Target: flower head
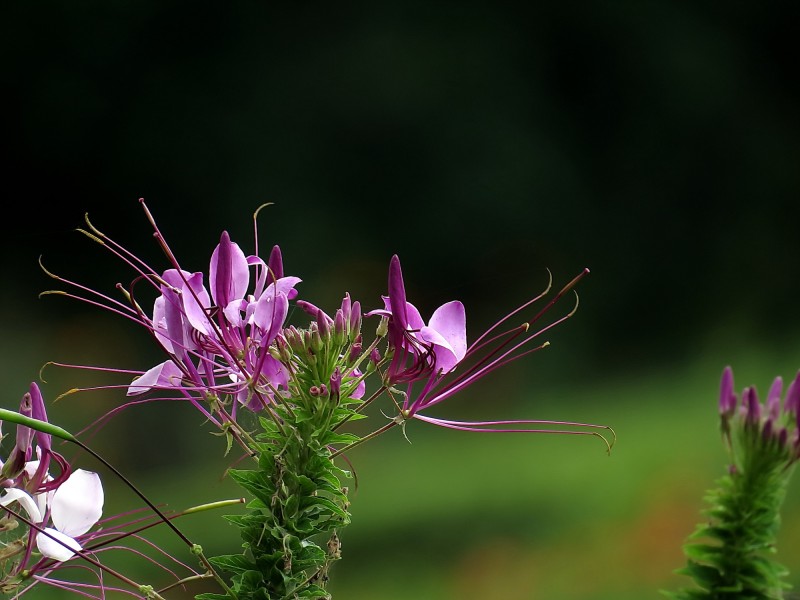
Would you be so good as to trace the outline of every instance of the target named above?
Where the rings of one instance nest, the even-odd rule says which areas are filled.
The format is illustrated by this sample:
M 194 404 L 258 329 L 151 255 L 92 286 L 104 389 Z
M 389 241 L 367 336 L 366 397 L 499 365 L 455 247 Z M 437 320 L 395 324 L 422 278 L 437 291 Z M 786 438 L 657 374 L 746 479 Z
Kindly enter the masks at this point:
M 372 311 L 367 314 L 388 317 L 388 339 L 393 352 L 392 359 L 386 374 L 386 380 L 391 385 L 421 380 L 434 374 L 445 374 L 451 371 L 464 359 L 467 349 L 465 308 L 460 301 L 451 301 L 435 309 L 427 325 L 416 307 L 407 301 L 399 258 L 395 254 L 390 261 L 389 274 L 389 295 L 383 297 L 385 309 Z
M 83 232 L 127 263 L 138 275 L 129 289 L 117 286 L 126 296 L 127 304 L 84 286 L 47 272 L 79 293 L 58 292 L 107 309 L 144 326 L 165 353 L 165 360 L 143 371 L 95 367 L 82 367 L 135 375 L 125 387 L 129 402 L 109 412 L 103 419 L 118 413 L 124 407 L 178 395 L 196 407 L 212 424 L 241 439 L 248 435 L 237 423 L 240 410 L 263 411 L 280 427 L 281 419 L 276 413 L 278 405 L 295 400 L 313 388 L 316 399 L 323 388 L 329 396 L 331 376 L 339 368 L 338 393 L 343 402 L 362 397 L 365 389 L 362 350 L 360 303 L 346 296 L 332 318 L 308 302 L 297 301 L 299 277 L 285 275 L 280 247 L 274 245 L 266 261 L 256 253 L 249 255 L 224 231 L 211 254 L 207 273 L 184 269 L 166 242 L 147 208 L 141 203 L 170 264 L 168 269 L 157 271 L 88 222 L 89 230 Z M 287 323 L 291 301 L 314 317 L 305 330 Z M 142 283 L 155 292 L 152 310 L 146 310 L 140 300 Z
M 734 450 L 737 461 L 743 460 L 740 455 L 757 453 L 788 465 L 800 459 L 800 396 L 800 371 L 789 385 L 782 403 L 783 380 L 780 376 L 773 380 L 764 403 L 760 401 L 756 388 L 752 386 L 746 388 L 742 391 L 740 404 L 737 411 L 737 398 L 733 391 L 733 375 L 730 367 L 726 367 L 723 374 L 720 400 L 722 429 L 729 446 Z M 726 397 L 725 410 L 722 411 L 723 401 Z
M 388 318 L 387 335 L 391 359 L 385 374 L 385 385 L 390 388 L 397 384 L 406 384 L 398 422 L 414 418 L 441 426 L 468 431 L 495 432 L 537 432 L 562 433 L 603 436 L 592 429 L 610 429 L 605 426 L 562 421 L 526 420 L 506 420 L 463 422 L 436 418 L 421 414 L 425 410 L 453 396 L 504 365 L 547 346 L 549 342 L 534 344 L 539 336 L 572 316 L 575 310 L 537 329 L 536 324 L 554 304 L 575 286 L 588 270 L 584 271 L 563 288 L 531 318 L 520 325 L 506 330 L 499 330 L 503 324 L 544 297 L 551 287 L 503 317 L 471 344 L 467 343 L 465 310 L 462 302 L 452 301 L 438 307 L 427 324 L 414 305 L 407 301 L 399 258 L 395 256 L 390 259 L 388 297 L 384 297 L 384 308 L 367 314 Z

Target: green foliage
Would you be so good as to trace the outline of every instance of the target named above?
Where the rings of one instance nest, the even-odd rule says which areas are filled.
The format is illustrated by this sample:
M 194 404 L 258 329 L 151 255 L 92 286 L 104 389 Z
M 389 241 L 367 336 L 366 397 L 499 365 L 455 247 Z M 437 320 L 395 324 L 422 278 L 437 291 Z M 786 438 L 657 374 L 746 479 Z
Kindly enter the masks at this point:
M 334 465 L 328 443 L 333 440 L 340 442 L 351 440 L 351 436 L 334 436 L 317 428 L 316 419 L 309 419 L 302 412 L 283 409 L 278 411 L 285 435 L 273 422 L 262 420 L 263 432 L 256 436 L 257 468 L 252 470 L 232 470 L 229 476 L 252 496 L 246 515 L 226 517 L 239 528 L 244 550 L 241 554 L 220 556 L 210 559 L 214 567 L 231 575 L 233 595 L 240 600 L 267 600 L 295 598 L 329 598 L 325 589 L 331 564 L 340 557 L 337 531 L 347 525 L 350 519 L 346 489 L 341 482 L 347 474 Z M 202 600 L 217 600 L 230 597 L 213 594 L 197 596 Z
M 208 559 L 215 568 L 229 576 L 231 588 L 228 594 L 200 594 L 197 600 L 280 600 L 330 598 L 327 588 L 329 567 L 341 557 L 338 532 L 350 522 L 348 488 L 342 483 L 349 475 L 334 464 L 332 448 L 360 441 L 356 435 L 335 431 L 344 422 L 360 416 L 354 409 L 362 403 L 345 395 L 320 395 L 311 391 L 330 379 L 336 369 L 346 370 L 348 366 L 332 358 L 347 356 L 339 346 L 330 351 L 327 347 L 312 361 L 294 363 L 289 393 L 270 408 L 269 417 L 259 418 L 259 432 L 247 436 L 256 468 L 231 470 L 230 477 L 251 496 L 245 515 L 226 516 L 227 520 L 239 528 L 243 551 L 239 554 L 222 555 Z
M 707 495 L 708 508 L 705 512 L 708 521 L 699 525 L 684 547 L 688 565 L 675 572 L 691 577 L 700 589 L 684 590 L 666 595 L 677 600 L 779 600 L 783 598 L 783 591 L 789 587 L 783 580 L 789 572 L 770 557 L 776 552 L 775 543 L 780 523 L 779 512 L 793 467 L 793 459 L 784 446 L 775 442 L 770 436 L 765 436 L 760 428 L 750 423 L 740 424 L 740 435 L 736 446 L 738 450 L 728 474 L 718 480 L 718 487 Z

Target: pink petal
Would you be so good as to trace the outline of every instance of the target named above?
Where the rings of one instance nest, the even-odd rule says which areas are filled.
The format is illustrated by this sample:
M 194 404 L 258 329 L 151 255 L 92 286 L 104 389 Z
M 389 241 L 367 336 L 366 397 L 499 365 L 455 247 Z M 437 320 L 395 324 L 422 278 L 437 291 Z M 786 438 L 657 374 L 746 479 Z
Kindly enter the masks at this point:
M 270 285 L 268 289 L 273 287 L 274 285 L 275 293 L 285 293 L 290 300 L 297 296 L 297 291 L 293 288 L 303 280 L 294 276 L 280 277 L 275 283 Z
M 447 340 L 456 357 L 459 362 L 465 357 L 467 348 L 466 318 L 464 305 L 458 301 L 451 301 L 438 308 L 433 314 L 429 322 L 429 327 L 437 331 L 441 336 Z
M 170 353 L 174 353 L 171 338 L 167 332 L 166 305 L 166 301 L 164 295 L 160 295 L 154 302 L 153 315 L 152 321 L 156 338 L 163 347 Z
M 127 396 L 137 395 L 148 391 L 156 387 L 175 387 L 179 385 L 183 374 L 178 366 L 174 364 L 170 359 L 155 366 L 146 372 L 141 376 L 133 380 L 132 384 L 128 387 Z
M 418 310 L 414 305 L 409 302 L 406 302 L 406 311 L 407 325 L 409 329 L 418 330 L 425 326 L 424 320 L 422 319 L 421 315 Z
M 181 289 L 181 296 L 185 315 L 190 324 L 199 332 L 209 335 L 214 331 L 209 321 L 207 311 L 210 307 L 210 299 L 208 293 L 203 285 L 203 276 L 202 272 L 197 272 L 190 277 Z
M 227 232 L 223 232 L 221 240 L 212 254 L 209 273 L 209 283 L 212 297 L 217 305 L 226 305 L 235 300 L 244 298 L 249 284 L 250 273 L 247 259 L 238 244 L 231 242 Z
M 459 359 L 450 344 L 448 340 L 438 333 L 435 329 L 426 326 L 422 328 L 417 335 L 418 339 L 433 345 L 433 351 L 435 359 L 435 370 L 446 373 L 452 370 L 458 364 Z
M 265 344 L 269 344 L 282 326 L 288 314 L 288 299 L 286 295 L 282 293 L 278 294 L 277 298 L 268 292 L 274 287 L 270 286 L 266 292 L 261 297 L 256 304 L 253 320 L 256 326 L 263 331 L 268 332 L 264 335 L 268 341 L 261 341 Z

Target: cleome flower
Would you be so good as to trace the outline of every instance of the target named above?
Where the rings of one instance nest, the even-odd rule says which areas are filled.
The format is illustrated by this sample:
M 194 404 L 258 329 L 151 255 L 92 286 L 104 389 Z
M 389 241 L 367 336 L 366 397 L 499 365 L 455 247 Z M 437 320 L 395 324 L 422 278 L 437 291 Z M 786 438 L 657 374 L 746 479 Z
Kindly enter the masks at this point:
M 33 497 L 23 490 L 17 489 L 7 489 L 0 499 L 0 505 L 6 507 L 16 501 L 24 510 L 31 521 L 40 529 L 36 535 L 36 545 L 43 556 L 60 562 L 67 561 L 83 548 L 78 539 L 96 524 L 101 517 L 104 499 L 103 490 L 99 477 L 96 473 L 77 468 L 54 492 L 39 494 Z M 45 526 L 45 517 L 48 513 L 54 527 Z
M 562 421 L 528 420 L 456 421 L 438 418 L 422 414 L 425 410 L 450 398 L 499 368 L 524 356 L 545 348 L 550 342 L 534 343 L 542 334 L 571 317 L 575 310 L 536 330 L 535 325 L 556 302 L 573 288 L 588 272 L 588 268 L 571 281 L 529 320 L 518 326 L 505 330 L 500 329 L 509 319 L 528 308 L 547 294 L 551 286 L 498 321 L 471 344 L 467 344 L 465 308 L 461 302 L 451 301 L 436 309 L 427 324 L 413 304 L 407 301 L 399 258 L 395 254 L 390 261 L 388 285 L 389 294 L 383 298 L 384 308 L 367 313 L 387 319 L 387 337 L 391 359 L 383 377 L 386 390 L 397 390 L 396 385 L 405 385 L 401 392 L 403 399 L 395 422 L 402 423 L 412 418 L 453 429 L 483 432 L 530 432 L 593 435 L 607 439 L 592 429 L 611 429 L 606 426 Z
M 3 409 L 3 418 L 17 423 L 17 435 L 9 459 L 0 465 L 0 531 L 3 535 L 0 545 L 0 592 L 20 597 L 38 585 L 46 585 L 74 592 L 88 598 L 104 599 L 109 591 L 117 591 L 135 597 L 130 589 L 139 590 L 143 587 L 100 560 L 107 552 L 124 553 L 131 558 L 144 560 L 171 574 L 177 581 L 180 577 L 169 562 L 192 578 L 199 575 L 198 571 L 184 564 L 142 537 L 142 532 L 166 522 L 174 529 L 171 519 L 191 513 L 193 509 L 166 516 L 150 503 L 153 514 L 144 509 L 137 509 L 101 519 L 104 505 L 104 489 L 98 474 L 84 469 L 72 469 L 63 457 L 52 450 L 52 437 L 72 442 L 105 463 L 102 458 L 65 430 L 48 422 L 41 391 L 33 382 L 29 392 L 24 395 L 18 412 Z M 93 574 L 97 581 L 92 583 L 85 579 L 59 578 L 57 573 L 76 569 Z M 118 587 L 108 582 L 106 576 L 121 580 L 126 587 Z M 23 457 L 22 467 L 18 469 L 16 455 Z M 51 475 L 48 465 L 58 467 L 59 471 Z M 125 542 L 133 537 L 139 541 L 131 546 Z M 161 598 L 157 593 L 147 597 Z M 119 475 L 115 468 L 104 464 Z M 232 500 L 220 504 L 229 505 Z
M 184 269 L 165 240 L 147 207 L 141 203 L 171 267 L 159 272 L 90 224 L 83 233 L 123 260 L 138 275 L 128 290 L 118 283 L 127 303 L 46 271 L 49 275 L 73 290 L 44 292 L 65 295 L 103 308 L 137 323 L 148 331 L 164 353 L 166 359 L 144 371 L 54 363 L 63 366 L 115 372 L 134 377 L 124 387 L 129 401 L 104 415 L 105 420 L 129 406 L 179 396 L 194 405 L 213 425 L 236 436 L 247 435 L 236 423 L 239 410 L 264 411 L 277 423 L 281 422 L 275 411 L 276 404 L 297 400 L 303 390 L 313 389 L 315 397 L 330 395 L 331 379 L 338 368 L 337 391 L 346 399 L 358 399 L 365 393 L 364 375 L 358 367 L 362 363 L 361 306 L 347 294 L 332 318 L 308 302 L 296 301 L 297 306 L 314 317 L 306 329 L 286 325 L 291 303 L 296 300 L 299 277 L 285 275 L 280 247 L 274 245 L 266 261 L 256 253 L 248 256 L 224 231 L 211 255 L 207 274 Z M 151 311 L 142 307 L 140 285 L 148 286 L 155 294 Z
M 2 484 L 3 492 L 0 496 L 0 504 L 8 515 L 12 514 L 11 506 L 19 506 L 36 529 L 35 536 L 37 547 L 43 556 L 59 561 L 66 561 L 83 548 L 77 539 L 97 523 L 102 513 L 103 499 L 103 489 L 97 474 L 80 469 L 71 471 L 65 459 L 53 451 L 51 434 L 35 431 L 24 425 L 18 425 L 15 446 L 9 459 L 2 467 Z M 20 407 L 20 414 L 41 421 L 48 422 L 42 395 L 36 383 L 32 383 L 29 392 L 24 395 Z M 60 474 L 54 478 L 49 472 L 51 461 L 60 466 Z M 53 527 L 47 526 L 48 521 L 52 521 Z
M 167 356 L 165 360 L 145 371 L 84 367 L 134 375 L 133 381 L 124 386 L 130 402 L 109 412 L 106 418 L 131 405 L 178 395 L 194 405 L 215 426 L 239 436 L 247 435 L 237 424 L 238 410 L 265 411 L 280 428 L 279 404 L 292 411 L 299 401 L 305 411 L 333 410 L 317 399 L 336 397 L 335 404 L 359 401 L 365 394 L 367 377 L 378 370 L 383 377 L 379 389 L 363 402 L 357 412 L 383 394 L 401 393 L 396 425 L 413 418 L 453 429 L 490 432 L 517 431 L 599 435 L 604 426 L 564 421 L 524 420 L 461 422 L 429 416 L 426 410 L 460 392 L 500 367 L 547 346 L 548 342 L 537 343 L 543 334 L 573 315 L 576 309 L 540 327 L 542 317 L 589 272 L 585 269 L 529 319 L 516 327 L 504 328 L 507 321 L 543 299 L 551 287 L 505 316 L 470 345 L 467 340 L 465 306 L 457 300 L 441 305 L 426 322 L 415 305 L 407 301 L 399 258 L 393 256 L 389 269 L 388 295 L 383 298 L 383 307 L 365 316 L 380 316 L 386 330 L 386 348 L 382 358 L 378 345 L 384 342 L 383 333 L 367 345 L 361 335 L 361 305 L 347 294 L 332 317 L 306 300 L 297 300 L 299 277 L 285 276 L 280 248 L 275 245 L 266 262 L 256 253 L 247 256 L 225 231 L 211 255 L 208 274 L 184 270 L 162 235 L 147 207 L 141 203 L 171 266 L 160 273 L 87 222 L 86 234 L 127 263 L 139 275 L 134 283 L 144 282 L 156 292 L 152 311 L 142 309 L 132 287 L 126 291 L 119 283 L 128 304 L 47 272 L 79 293 L 58 292 L 107 309 L 144 326 Z M 306 329 L 287 324 L 291 302 L 313 318 Z
M 205 289 L 202 272 L 191 273 L 177 269 L 169 269 L 161 275 L 160 295 L 155 300 L 152 318 L 143 320 L 171 358 L 136 378 L 128 389 L 128 395 L 137 395 L 150 390 L 182 386 L 186 382 L 210 391 L 216 390 L 236 396 L 240 402 L 254 408 L 263 408 L 279 387 L 286 387 L 288 376 L 280 362 L 269 354 L 268 349 L 282 328 L 288 312 L 289 299 L 296 296 L 297 277 L 273 277 L 268 281 L 269 268 L 256 256 L 247 257 L 224 231 L 212 255 L 209 272 L 210 293 Z M 258 267 L 259 271 L 252 293 L 248 294 L 251 266 Z M 275 262 L 272 269 L 283 269 Z

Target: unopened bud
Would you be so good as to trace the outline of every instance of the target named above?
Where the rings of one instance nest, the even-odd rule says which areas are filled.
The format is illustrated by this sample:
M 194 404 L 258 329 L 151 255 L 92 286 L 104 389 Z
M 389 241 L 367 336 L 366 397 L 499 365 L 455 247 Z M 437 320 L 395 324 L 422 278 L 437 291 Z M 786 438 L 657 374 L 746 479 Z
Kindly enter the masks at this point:
M 312 322 L 308 330 L 307 329 L 306 343 L 307 347 L 311 349 L 316 353 L 320 352 L 323 349 L 324 343 L 317 324 Z
M 750 424 L 757 424 L 760 422 L 762 409 L 761 404 L 758 399 L 757 393 L 754 387 L 747 387 L 743 393 L 742 408 L 745 412 L 745 420 Z
M 352 306 L 351 299 L 349 293 L 346 292 L 341 304 L 341 310 L 346 321 L 348 322 L 350 321 Z
M 321 310 L 317 312 L 316 319 L 319 334 L 322 340 L 326 340 L 329 336 L 330 327 L 329 326 L 330 318 Z
M 778 419 L 781 411 L 780 402 L 783 385 L 781 377 L 776 377 L 769 390 L 766 403 L 768 414 L 770 419 Z
M 733 390 L 734 384 L 732 369 L 729 366 L 724 369 L 720 387 L 719 410 L 721 415 L 726 418 L 731 417 L 734 413 L 737 402 L 737 397 Z
M 267 264 L 268 269 L 267 280 L 267 284 L 270 284 L 284 276 L 283 268 L 282 255 L 281 251 L 278 245 L 275 245 L 272 249 Z
M 359 301 L 355 301 L 352 306 L 349 323 L 350 333 L 349 333 L 351 341 L 360 335 L 361 323 L 361 307 Z
M 275 347 L 277 350 L 277 356 L 275 356 L 276 359 L 284 363 L 290 363 L 292 356 L 292 350 L 290 346 L 284 337 L 280 335 L 276 337 L 275 343 Z
M 346 327 L 346 320 L 342 309 L 337 309 L 334 318 L 334 326 L 333 324 L 335 344 L 343 344 L 347 334 Z
M 362 337 L 358 336 L 355 341 L 351 345 L 349 355 L 349 362 L 353 363 L 360 357 L 362 350 Z

